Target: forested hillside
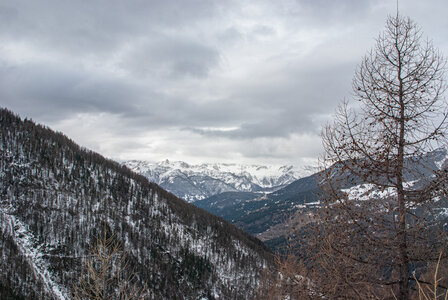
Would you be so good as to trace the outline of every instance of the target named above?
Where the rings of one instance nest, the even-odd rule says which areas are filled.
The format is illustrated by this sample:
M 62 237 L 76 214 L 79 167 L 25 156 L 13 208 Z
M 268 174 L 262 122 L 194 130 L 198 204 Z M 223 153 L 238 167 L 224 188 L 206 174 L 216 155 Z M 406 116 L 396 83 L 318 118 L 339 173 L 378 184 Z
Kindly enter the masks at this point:
M 144 297 L 150 299 L 250 299 L 257 285 L 260 270 L 270 263 L 270 254 L 262 243 L 227 222 L 181 200 L 126 168 L 91 151 L 81 148 L 65 136 L 28 120 L 22 120 L 8 110 L 2 109 L 0 113 L 1 134 L 0 139 L 1 158 L 0 163 L 0 235 L 0 292 L 2 298 L 33 299 L 69 299 L 73 290 L 84 271 L 84 259 L 89 256 L 98 237 L 106 233 L 118 241 L 128 260 L 128 271 L 136 278 L 135 285 L 144 289 Z

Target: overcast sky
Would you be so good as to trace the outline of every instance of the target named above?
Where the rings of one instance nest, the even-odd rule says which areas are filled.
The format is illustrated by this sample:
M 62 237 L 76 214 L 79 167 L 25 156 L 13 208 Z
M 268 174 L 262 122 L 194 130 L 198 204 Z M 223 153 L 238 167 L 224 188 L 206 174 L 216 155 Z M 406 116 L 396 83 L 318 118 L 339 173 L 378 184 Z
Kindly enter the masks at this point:
M 352 76 L 363 55 L 375 44 L 374 40 L 383 29 L 388 14 L 396 14 L 396 0 L 286 0 L 264 1 L 225 0 L 95 1 L 40 1 L 0 0 L 0 105 L 64 133 L 81 145 L 114 159 L 181 160 L 193 163 L 208 162 L 224 162 L 308 165 L 321 153 L 320 129 L 330 119 L 338 103 L 345 97 L 350 97 Z M 418 23 L 424 32 L 444 54 L 448 55 L 448 0 L 401 0 L 400 11 Z

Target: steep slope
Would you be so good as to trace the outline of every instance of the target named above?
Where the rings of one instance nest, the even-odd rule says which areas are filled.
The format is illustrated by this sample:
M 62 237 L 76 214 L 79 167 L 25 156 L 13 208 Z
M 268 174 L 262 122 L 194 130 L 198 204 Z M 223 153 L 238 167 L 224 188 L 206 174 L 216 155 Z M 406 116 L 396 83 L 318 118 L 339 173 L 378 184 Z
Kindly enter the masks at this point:
M 271 192 L 280 189 L 303 175 L 303 172 L 298 171 L 292 166 L 272 166 L 250 165 L 226 164 L 208 164 L 192 165 L 179 161 L 165 161 L 157 163 L 133 160 L 124 162 L 124 164 L 132 170 L 147 177 L 149 180 L 158 184 L 162 187 L 180 197 L 190 202 L 201 200 L 214 195 L 225 192 Z
M 0 140 L 0 225 L 0 294 L 6 297 L 30 299 L 68 299 L 83 270 L 83 262 L 98 237 L 104 230 L 114 235 L 127 255 L 138 286 L 147 285 L 146 294 L 147 299 L 249 299 L 257 283 L 260 270 L 270 263 L 270 255 L 262 243 L 227 222 L 181 200 L 128 169 L 93 152 L 83 149 L 61 134 L 27 120 L 23 120 L 3 108 L 0 112 L 1 135 Z

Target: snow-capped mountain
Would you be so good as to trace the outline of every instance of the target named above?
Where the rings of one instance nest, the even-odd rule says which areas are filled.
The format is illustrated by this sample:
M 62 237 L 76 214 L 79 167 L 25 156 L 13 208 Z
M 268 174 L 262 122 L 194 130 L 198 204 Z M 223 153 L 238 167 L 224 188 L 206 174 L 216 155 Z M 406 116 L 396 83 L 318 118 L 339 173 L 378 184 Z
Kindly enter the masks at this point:
M 171 161 L 167 160 L 160 162 L 150 162 L 146 161 L 130 160 L 123 163 L 132 170 L 146 177 L 151 181 L 156 183 L 179 197 L 191 202 L 207 198 L 211 196 L 225 192 L 271 192 L 279 189 L 302 177 L 305 172 L 299 170 L 292 166 L 272 166 L 252 165 L 230 164 L 220 163 L 193 165 L 180 161 Z

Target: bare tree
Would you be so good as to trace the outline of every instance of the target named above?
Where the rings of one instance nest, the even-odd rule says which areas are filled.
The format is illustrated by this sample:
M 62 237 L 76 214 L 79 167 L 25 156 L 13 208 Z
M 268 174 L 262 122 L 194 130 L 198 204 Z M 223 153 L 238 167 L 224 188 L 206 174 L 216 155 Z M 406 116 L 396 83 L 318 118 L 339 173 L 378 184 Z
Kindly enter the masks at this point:
M 313 299 L 316 294 L 316 290 L 308 277 L 304 276 L 304 274 L 309 274 L 310 271 L 304 266 L 302 261 L 297 260 L 297 256 L 292 253 L 290 253 L 284 256 L 279 255 L 275 258 L 276 268 L 274 272 L 271 270 L 265 270 L 261 277 L 261 283 L 256 292 L 255 299 L 260 300 L 271 300 L 294 299 Z
M 420 279 L 418 280 L 416 279 L 418 295 L 418 300 L 429 300 L 448 299 L 448 291 L 446 285 L 447 278 L 439 275 L 442 274 L 447 274 L 446 270 L 441 270 L 444 262 L 440 259 L 442 259 L 442 253 L 440 253 L 439 258 L 436 264 L 429 269 L 427 274 L 428 280 L 425 281 L 426 278 Z M 445 261 L 444 267 L 447 266 Z
M 325 248 L 324 259 L 331 259 L 332 273 L 344 278 L 333 289 L 349 291 L 354 295 L 364 295 L 368 283 L 370 295 L 375 295 L 375 289 L 389 289 L 399 299 L 409 299 L 410 265 L 416 266 L 432 259 L 436 260 L 441 247 L 446 245 L 446 239 L 438 228 L 436 220 L 431 223 L 430 210 L 435 201 L 446 195 L 447 170 L 430 167 L 424 157 L 430 150 L 446 143 L 447 117 L 446 103 L 442 95 L 446 89 L 445 72 L 446 61 L 429 41 L 424 41 L 419 27 L 411 20 L 397 15 L 387 19 L 385 31 L 378 37 L 375 47 L 364 58 L 354 76 L 353 85 L 354 99 L 360 102 L 351 106 L 345 101 L 338 109 L 334 122 L 323 130 L 323 142 L 326 153 L 323 162 L 325 169 L 321 181 L 325 194 L 325 211 L 320 226 L 321 246 Z
M 122 251 L 120 243 L 116 239 L 114 235 L 107 237 L 106 225 L 103 234 L 98 238 L 96 243 L 89 256 L 85 261 L 84 270 L 80 277 L 79 282 L 73 289 L 73 298 L 80 300 L 88 299 L 91 300 L 103 300 L 118 299 L 122 300 L 141 299 L 146 299 L 150 297 L 145 294 L 146 287 L 139 287 L 134 273 L 129 268 L 126 254 Z

